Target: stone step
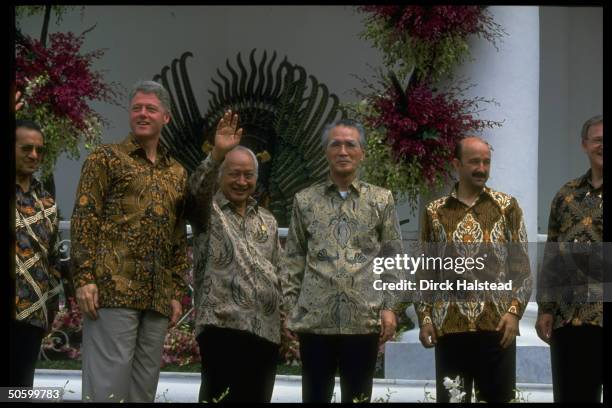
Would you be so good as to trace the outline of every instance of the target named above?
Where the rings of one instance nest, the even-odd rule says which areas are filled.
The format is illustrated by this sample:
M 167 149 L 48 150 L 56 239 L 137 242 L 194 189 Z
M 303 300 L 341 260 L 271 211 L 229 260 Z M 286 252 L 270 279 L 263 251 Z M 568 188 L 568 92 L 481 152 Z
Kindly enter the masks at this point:
M 425 402 L 425 390 L 435 396 L 435 381 L 426 380 L 374 379 L 372 400 L 376 402 Z M 157 390 L 156 402 L 197 402 L 200 384 L 200 373 L 187 373 L 161 372 Z M 35 373 L 34 387 L 60 387 L 65 389 L 64 399 L 67 402 L 76 402 L 81 400 L 81 370 L 61 370 L 37 369 Z M 301 402 L 301 376 L 277 375 L 272 398 L 272 402 Z M 548 384 L 516 384 L 522 395 L 528 402 L 552 402 L 552 386 Z M 334 401 L 340 401 L 341 396 L 338 377 L 336 378 L 335 395 Z

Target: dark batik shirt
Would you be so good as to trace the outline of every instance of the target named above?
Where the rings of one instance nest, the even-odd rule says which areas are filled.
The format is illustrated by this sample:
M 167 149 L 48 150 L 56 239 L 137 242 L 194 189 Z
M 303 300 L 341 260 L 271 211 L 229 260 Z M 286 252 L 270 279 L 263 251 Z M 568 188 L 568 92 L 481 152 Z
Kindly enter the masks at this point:
M 171 314 L 170 299 L 180 300 L 186 293 L 185 277 L 189 267 L 187 259 L 184 211 L 187 175 L 185 170 L 160 144 L 155 165 L 148 160 L 144 151 L 131 134 L 122 143 L 101 145 L 92 152 L 84 163 L 78 188 L 71 224 L 71 256 L 74 268 L 75 288 L 94 282 L 98 286 L 100 307 L 117 307 L 141 310 L 154 310 L 166 316 Z
M 36 179 L 32 179 L 30 189 L 25 193 L 17 183 L 16 190 L 16 222 L 15 226 L 16 248 L 16 296 L 15 300 L 16 312 L 16 319 L 47 330 L 51 323 L 51 319 L 57 307 L 57 299 L 62 287 L 60 275 L 56 266 L 59 261 L 57 240 L 58 230 L 58 220 L 56 204 L 53 198 Z
M 591 169 L 586 174 L 565 184 L 558 192 L 552 201 L 549 219 L 547 242 L 552 243 L 561 243 L 565 242 L 576 243 L 601 243 L 603 239 L 603 187 L 594 188 L 590 183 L 591 175 Z M 603 326 L 603 303 L 599 301 L 587 302 L 563 302 L 545 298 L 546 301 L 538 301 L 539 313 L 550 313 L 554 315 L 554 328 L 570 325 L 578 326 L 582 324 Z M 543 262 L 544 267 L 541 272 L 543 281 L 542 286 L 547 285 L 554 286 L 554 279 L 561 280 L 562 285 L 569 287 L 572 277 L 567 276 L 563 277 L 555 276 L 561 271 L 569 271 L 568 265 L 556 263 L 565 261 L 568 255 L 563 253 L 566 247 L 555 245 L 547 246 Z M 600 283 L 590 284 L 591 289 L 602 286 Z M 574 273 L 580 274 L 584 271 L 574 270 Z

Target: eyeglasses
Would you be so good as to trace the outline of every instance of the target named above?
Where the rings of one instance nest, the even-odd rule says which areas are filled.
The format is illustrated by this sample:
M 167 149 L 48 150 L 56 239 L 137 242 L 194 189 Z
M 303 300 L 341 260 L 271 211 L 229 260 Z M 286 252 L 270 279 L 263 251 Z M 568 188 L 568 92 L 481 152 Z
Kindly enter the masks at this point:
M 24 154 L 29 154 L 33 152 L 34 150 L 39 155 L 44 155 L 46 151 L 46 149 L 44 146 L 40 146 L 28 144 L 24 145 L 19 146 L 21 150 Z

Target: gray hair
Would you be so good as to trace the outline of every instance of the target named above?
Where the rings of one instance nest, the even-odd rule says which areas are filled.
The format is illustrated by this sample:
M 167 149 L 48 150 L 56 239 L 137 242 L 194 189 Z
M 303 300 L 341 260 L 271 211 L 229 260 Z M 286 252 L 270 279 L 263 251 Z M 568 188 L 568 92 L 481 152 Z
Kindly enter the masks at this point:
M 359 141 L 362 149 L 366 148 L 365 130 L 363 126 L 360 122 L 350 119 L 341 119 L 326 125 L 322 133 L 321 143 L 322 143 L 323 150 L 326 150 L 329 142 L 329 135 L 332 129 L 338 126 L 342 126 L 349 127 L 353 128 L 357 130 L 359 134 Z
M 134 96 L 139 92 L 147 94 L 154 94 L 159 99 L 162 106 L 169 114 L 171 111 L 170 107 L 171 105 L 170 100 L 170 96 L 168 92 L 162 85 L 157 82 L 148 80 L 140 80 L 133 86 L 129 96 L 129 104 L 133 100 Z
M 583 141 L 587 140 L 588 132 L 591 126 L 603 123 L 603 115 L 596 115 L 587 120 L 582 126 L 581 135 Z
M 236 146 L 226 153 L 225 158 L 230 153 L 234 151 L 242 151 L 248 153 L 251 157 L 254 163 L 255 173 L 255 177 L 257 180 L 258 176 L 258 161 L 256 156 L 252 150 L 244 146 L 238 145 Z M 219 180 L 220 180 L 223 174 L 224 169 L 227 161 L 224 159 L 220 166 L 219 171 Z

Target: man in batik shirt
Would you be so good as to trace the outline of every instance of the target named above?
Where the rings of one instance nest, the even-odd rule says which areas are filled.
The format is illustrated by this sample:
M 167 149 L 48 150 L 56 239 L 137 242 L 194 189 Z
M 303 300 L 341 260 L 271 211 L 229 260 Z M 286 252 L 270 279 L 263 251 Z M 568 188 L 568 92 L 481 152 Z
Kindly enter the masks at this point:
M 270 402 L 274 385 L 280 339 L 280 315 L 281 293 L 278 272 L 278 260 L 281 252 L 276 221 L 269 211 L 259 206 L 252 196 L 257 185 L 258 165 L 256 157 L 250 149 L 239 145 L 243 129 L 237 129 L 238 115 L 228 110 L 217 125 L 214 149 L 189 178 L 190 204 L 189 220 L 194 230 L 194 237 L 196 333 L 202 359 L 202 380 L 199 401 L 213 402 L 220 399 L 224 402 Z
M 71 222 L 72 254 L 77 301 L 84 315 L 82 351 L 83 369 L 82 396 L 84 400 L 97 401 L 153 402 L 158 382 L 164 341 L 169 324 L 174 326 L 183 311 L 180 301 L 187 292 L 184 278 L 189 267 L 187 263 L 185 223 L 183 214 L 187 188 L 187 175 L 185 170 L 159 143 L 162 127 L 170 121 L 170 100 L 168 92 L 155 81 L 143 81 L 136 84 L 131 92 L 129 109 L 131 133 L 121 143 L 101 145 L 90 154 L 83 166 Z
M 597 265 L 603 255 L 601 245 L 591 245 L 603 242 L 603 116 L 599 115 L 586 121 L 581 131 L 582 147 L 589 160 L 591 167 L 584 175 L 567 183 L 561 188 L 552 201 L 548 227 L 548 234 L 543 266 L 539 276 L 537 333 L 540 338 L 550 345 L 554 402 L 601 402 L 603 378 L 603 327 L 602 264 Z M 588 255 L 580 254 L 582 250 L 593 246 Z
M 287 329 L 298 334 L 302 367 L 302 394 L 304 402 L 330 402 L 335 384 L 335 373 L 339 368 L 342 402 L 370 401 L 378 347 L 394 336 L 396 325 L 396 312 L 401 305 L 398 298 L 389 291 L 373 290 L 373 281 L 381 278 L 373 274 L 374 257 L 394 257 L 402 252 L 401 234 L 393 197 L 390 191 L 359 180 L 356 173 L 364 157 L 365 132 L 360 124 L 351 120 L 341 120 L 325 127 L 322 144 L 331 171 L 327 179 L 296 193 L 282 268 L 284 302 L 285 310 L 288 315 Z M 395 269 L 390 269 L 381 275 L 384 282 L 397 282 L 399 278 Z
M 488 143 L 478 137 L 468 137 L 461 140 L 456 148 L 453 163 L 460 179 L 451 193 L 428 204 L 423 216 L 420 240 L 424 247 L 429 247 L 431 254 L 461 256 L 481 260 L 485 265 L 481 272 L 473 274 L 456 268 L 441 276 L 459 279 L 499 284 L 512 280 L 512 291 L 504 292 L 476 290 L 472 292 L 462 291 L 449 292 L 437 291 L 415 304 L 420 326 L 420 341 L 426 347 L 435 347 L 437 402 L 449 402 L 449 394 L 443 385 L 444 377 L 461 377 L 466 402 L 470 400 L 474 382 L 477 400 L 492 402 L 507 402 L 513 398 L 516 385 L 516 347 L 515 336 L 519 334 L 519 320 L 523 314 L 531 293 L 532 281 L 527 250 L 527 238 L 522 212 L 516 199 L 510 195 L 490 189 L 485 184 L 489 176 L 491 153 Z M 446 279 L 435 278 L 435 271 L 421 268 L 416 273 L 417 281 L 428 279 L 435 281 Z
M 40 127 L 36 123 L 25 120 L 16 120 L 15 162 L 16 170 L 15 237 L 16 249 L 15 259 L 16 265 L 15 281 L 16 285 L 15 314 L 11 319 L 9 332 L 10 344 L 9 385 L 13 387 L 32 387 L 35 369 L 44 335 L 50 330 L 58 304 L 58 295 L 62 288 L 59 270 L 58 238 L 58 218 L 56 205 L 53 198 L 33 175 L 40 165 L 44 152 L 44 138 Z

